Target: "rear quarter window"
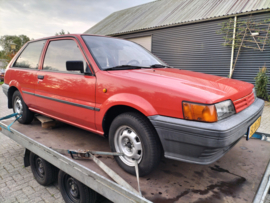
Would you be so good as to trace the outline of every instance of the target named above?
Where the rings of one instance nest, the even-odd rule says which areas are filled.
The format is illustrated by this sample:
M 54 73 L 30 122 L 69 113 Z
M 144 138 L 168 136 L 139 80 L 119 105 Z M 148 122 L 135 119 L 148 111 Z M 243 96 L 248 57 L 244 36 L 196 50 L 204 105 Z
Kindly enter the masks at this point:
M 43 41 L 32 42 L 28 44 L 26 48 L 25 48 L 17 59 L 13 66 L 14 67 L 19 68 L 23 68 L 38 69 L 38 65 L 41 53 L 43 48 L 46 41 L 47 40 L 41 40 Z

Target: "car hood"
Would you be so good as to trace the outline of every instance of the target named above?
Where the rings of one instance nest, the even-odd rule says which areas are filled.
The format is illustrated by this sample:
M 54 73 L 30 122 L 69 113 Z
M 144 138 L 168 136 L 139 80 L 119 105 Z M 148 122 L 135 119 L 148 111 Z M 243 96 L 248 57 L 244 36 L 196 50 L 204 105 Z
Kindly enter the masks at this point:
M 139 69 L 129 70 L 113 71 L 109 71 L 110 73 L 119 77 L 129 78 L 134 80 L 134 82 L 141 82 L 146 84 L 151 85 L 157 86 L 157 88 L 161 88 L 169 90 L 174 90 L 175 93 L 183 95 L 183 101 L 187 97 L 189 101 L 209 103 L 214 103 L 228 99 L 234 101 L 244 97 L 252 92 L 253 85 L 249 83 L 232 79 L 190 71 L 178 69 L 170 68 L 156 68 L 154 69 Z

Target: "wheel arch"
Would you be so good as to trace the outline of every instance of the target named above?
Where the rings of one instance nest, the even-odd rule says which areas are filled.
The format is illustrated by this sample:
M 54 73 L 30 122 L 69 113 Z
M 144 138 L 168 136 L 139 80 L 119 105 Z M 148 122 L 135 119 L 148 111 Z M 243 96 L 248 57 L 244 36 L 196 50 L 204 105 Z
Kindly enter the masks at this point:
M 112 121 L 119 115 L 126 112 L 136 112 L 144 116 L 146 116 L 143 113 L 136 109 L 132 107 L 125 105 L 117 105 L 110 107 L 106 112 L 103 119 L 102 126 L 104 133 L 105 137 L 108 137 L 109 133 L 109 131 Z
M 12 108 L 12 97 L 15 91 L 18 90 L 22 96 L 21 91 L 21 87 L 19 82 L 15 80 L 11 80 L 9 83 L 8 96 L 7 94 L 8 100 L 8 108 Z
M 8 108 L 12 108 L 12 99 L 14 92 L 18 90 L 18 88 L 14 86 L 10 86 L 12 87 L 9 87 L 8 92 Z
M 101 119 L 101 117 L 98 118 L 98 123 L 102 125 L 102 128 L 105 136 L 108 137 L 108 134 L 110 126 L 114 118 L 123 113 L 128 112 L 137 112 L 146 117 L 158 114 L 154 107 L 145 99 L 137 95 L 128 93 L 119 93 L 121 94 L 116 94 L 111 97 L 110 97 L 104 102 L 102 106 L 100 116 L 104 115 Z M 151 123 L 150 120 L 149 123 Z

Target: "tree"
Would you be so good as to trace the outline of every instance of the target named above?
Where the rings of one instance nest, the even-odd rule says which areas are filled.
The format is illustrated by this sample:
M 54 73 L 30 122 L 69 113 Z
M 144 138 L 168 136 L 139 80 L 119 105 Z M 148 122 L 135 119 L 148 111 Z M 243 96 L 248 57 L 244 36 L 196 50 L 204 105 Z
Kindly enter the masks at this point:
M 61 35 L 70 34 L 67 30 L 67 33 L 64 33 L 66 32 L 62 29 L 60 32 L 55 34 L 56 36 Z
M 255 82 L 256 94 L 258 97 L 263 99 L 267 101 L 269 100 L 269 96 L 267 90 L 267 86 L 269 79 L 268 75 L 267 74 L 267 69 L 265 66 L 261 68 L 259 68 L 259 72 L 258 72 L 256 77 L 255 78 Z
M 0 44 L 2 47 L 6 56 L 7 55 L 10 53 L 17 53 L 22 46 L 27 42 L 31 40 L 30 39 L 28 36 L 24 35 L 17 35 L 19 36 L 13 35 L 5 35 L 0 37 Z M 11 44 L 15 44 L 16 46 L 17 47 L 13 50 L 11 50 Z
M 5 57 L 5 52 L 6 51 L 2 50 L 0 52 L 0 59 L 4 59 Z
M 13 35 L 5 35 L 0 37 L 0 46 L 2 46 L 3 50 L 0 51 L 0 59 L 6 59 L 7 62 L 9 62 L 13 57 L 25 43 L 29 41 L 30 39 L 28 36 L 24 35 L 17 35 L 19 36 Z M 15 45 L 15 49 L 13 50 L 11 49 L 11 45 L 13 44 Z

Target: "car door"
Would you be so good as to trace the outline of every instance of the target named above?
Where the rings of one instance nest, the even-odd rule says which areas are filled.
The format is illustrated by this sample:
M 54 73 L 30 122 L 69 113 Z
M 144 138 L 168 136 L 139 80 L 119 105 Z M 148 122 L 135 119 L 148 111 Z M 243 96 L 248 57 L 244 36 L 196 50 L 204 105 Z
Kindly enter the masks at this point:
M 32 108 L 35 107 L 35 98 L 34 94 L 37 82 L 38 81 L 37 76 L 38 69 L 41 53 L 43 48 L 46 41 L 47 40 L 40 40 L 42 41 L 37 41 L 31 42 L 27 45 L 13 64 L 10 70 L 10 75 L 12 75 L 12 82 L 17 85 L 17 87 L 20 91 L 24 100 L 28 107 Z
M 95 89 L 96 79 L 91 72 L 89 68 L 89 64 L 87 63 L 79 45 L 74 38 L 69 38 L 59 39 L 49 40 L 47 44 L 45 56 L 44 56 L 42 69 L 38 74 L 38 82 L 35 93 L 38 107 L 36 109 L 54 118 L 91 130 L 95 128 L 94 116 L 95 114 Z M 67 71 L 66 66 L 66 61 L 83 61 L 85 71 L 88 73 L 81 73 L 78 71 Z

